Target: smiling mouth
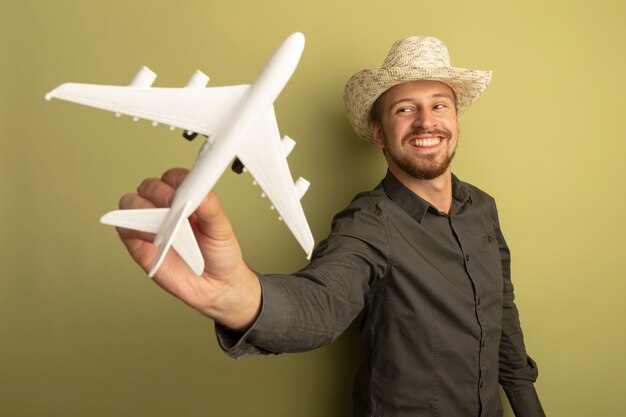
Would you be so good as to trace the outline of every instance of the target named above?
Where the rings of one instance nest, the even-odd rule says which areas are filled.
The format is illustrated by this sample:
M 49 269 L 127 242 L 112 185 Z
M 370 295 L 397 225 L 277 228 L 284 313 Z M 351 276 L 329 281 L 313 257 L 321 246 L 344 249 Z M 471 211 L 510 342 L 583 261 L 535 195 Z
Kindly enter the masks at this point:
M 426 150 L 438 148 L 438 146 L 452 137 L 451 133 L 445 130 L 439 129 L 426 130 L 422 129 L 417 129 L 404 137 L 404 142 L 415 149 L 422 149 Z
M 440 144 L 443 139 L 444 138 L 438 137 L 430 137 L 428 138 L 415 138 L 410 140 L 409 143 L 411 146 L 418 147 L 432 147 Z

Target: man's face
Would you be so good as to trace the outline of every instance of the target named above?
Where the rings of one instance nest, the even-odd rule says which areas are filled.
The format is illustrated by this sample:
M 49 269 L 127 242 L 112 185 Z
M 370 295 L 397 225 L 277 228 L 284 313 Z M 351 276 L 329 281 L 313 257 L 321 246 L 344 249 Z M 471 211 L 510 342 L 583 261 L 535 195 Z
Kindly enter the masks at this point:
M 453 91 L 450 87 L 441 82 L 420 80 L 397 85 L 386 91 L 381 98 L 380 111 L 380 122 L 372 122 L 371 126 L 375 145 L 380 149 L 384 149 L 389 168 L 396 176 L 406 174 L 416 179 L 427 180 L 436 178 L 448 171 L 460 136 L 460 132 Z

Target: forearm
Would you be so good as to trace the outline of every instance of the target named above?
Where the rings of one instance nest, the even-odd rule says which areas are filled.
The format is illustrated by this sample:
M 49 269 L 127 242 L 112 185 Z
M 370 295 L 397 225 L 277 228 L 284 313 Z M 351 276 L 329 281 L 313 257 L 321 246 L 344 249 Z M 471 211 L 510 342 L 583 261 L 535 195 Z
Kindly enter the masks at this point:
M 218 339 L 223 349 L 231 356 L 238 357 L 249 354 L 295 352 L 313 349 L 331 342 L 345 330 L 364 307 L 370 283 L 384 275 L 389 257 L 385 229 L 376 214 L 351 207 L 337 214 L 333 222 L 333 230 L 329 238 L 319 243 L 314 252 L 312 262 L 294 275 L 259 275 L 262 293 L 262 305 L 257 319 L 249 329 L 242 334 L 231 332 L 218 326 Z
M 216 323 L 217 336 L 219 344 L 226 353 L 235 358 L 251 354 L 298 352 L 310 350 L 330 343 L 338 337 L 353 320 L 362 308 L 362 304 L 357 300 L 361 297 L 355 293 L 357 299 L 352 302 L 347 302 L 324 286 L 299 275 L 259 275 L 262 291 L 262 306 L 256 321 L 244 332 L 235 332 Z M 328 309 L 332 305 L 332 312 Z

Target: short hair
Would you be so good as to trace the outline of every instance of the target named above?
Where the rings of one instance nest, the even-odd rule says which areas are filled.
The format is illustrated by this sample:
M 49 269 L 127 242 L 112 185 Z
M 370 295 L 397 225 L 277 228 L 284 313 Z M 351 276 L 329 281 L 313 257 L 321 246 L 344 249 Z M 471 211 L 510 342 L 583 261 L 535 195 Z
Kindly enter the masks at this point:
M 382 94 L 378 96 L 372 105 L 369 115 L 369 122 L 381 123 L 382 99 L 385 93 L 383 92 Z

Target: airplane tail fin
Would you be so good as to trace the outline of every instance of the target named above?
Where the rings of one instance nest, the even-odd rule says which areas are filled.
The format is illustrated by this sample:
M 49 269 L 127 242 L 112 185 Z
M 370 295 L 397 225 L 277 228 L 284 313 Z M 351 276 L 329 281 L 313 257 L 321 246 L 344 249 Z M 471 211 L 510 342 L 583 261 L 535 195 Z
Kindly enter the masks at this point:
M 170 213 L 169 208 L 121 210 L 113 211 L 106 214 L 100 219 L 101 223 L 119 227 L 153 233 L 157 233 L 162 237 L 158 252 L 148 275 L 152 278 L 161 265 L 171 245 L 196 274 L 200 275 L 204 270 L 204 261 L 190 225 L 185 214 L 187 206 L 183 206 L 171 219 L 168 224 L 164 224 Z

